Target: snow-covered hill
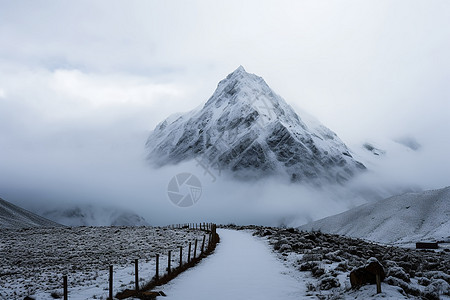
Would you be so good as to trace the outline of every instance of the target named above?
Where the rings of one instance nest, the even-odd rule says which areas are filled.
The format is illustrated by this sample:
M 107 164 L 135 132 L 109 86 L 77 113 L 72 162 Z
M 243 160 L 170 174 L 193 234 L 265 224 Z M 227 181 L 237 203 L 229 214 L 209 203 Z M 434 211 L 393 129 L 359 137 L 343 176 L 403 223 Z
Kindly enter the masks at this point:
M 68 226 L 148 226 L 149 224 L 144 218 L 130 211 L 112 207 L 107 207 L 95 205 L 77 205 L 75 206 L 56 208 L 44 212 L 41 214 L 52 220 Z
M 229 173 L 239 178 L 259 178 L 271 175 L 283 175 L 295 182 L 334 183 L 343 183 L 366 167 L 353 158 L 350 151 L 336 134 L 309 116 L 299 116 L 281 97 L 274 93 L 262 78 L 248 73 L 241 66 L 219 83 L 217 89 L 203 107 L 182 115 L 172 116 L 160 123 L 150 135 L 146 143 L 149 153 L 148 158 L 157 167 L 193 159 L 207 170 L 213 169 Z
M 62 226 L 59 224 L 54 222 L 33 213 L 17 206 L 0 198 L 0 228 L 18 228 L 41 227 L 49 227 Z
M 299 227 L 302 230 L 319 230 L 326 233 L 332 233 L 361 238 L 383 243 L 407 244 L 419 241 L 450 241 L 450 186 L 442 189 L 428 191 L 417 193 L 408 193 L 379 201 L 359 206 L 343 213 L 325 218 Z

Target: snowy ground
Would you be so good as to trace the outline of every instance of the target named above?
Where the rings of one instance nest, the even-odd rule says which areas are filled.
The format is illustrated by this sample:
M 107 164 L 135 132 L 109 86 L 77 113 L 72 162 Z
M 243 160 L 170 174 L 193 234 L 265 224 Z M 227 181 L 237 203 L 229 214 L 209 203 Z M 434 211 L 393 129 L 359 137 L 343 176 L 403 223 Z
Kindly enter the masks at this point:
M 230 226 L 238 230 L 220 229 L 219 233 L 221 240 L 214 252 L 195 267 L 186 271 L 167 284 L 156 288 L 165 292 L 168 300 L 185 299 L 199 300 L 214 299 L 371 299 L 377 298 L 392 299 L 450 299 L 450 254 L 448 250 L 436 252 L 389 247 L 336 235 L 302 232 L 292 228 L 288 229 L 248 226 L 244 227 Z M 69 299 L 106 299 L 108 292 L 108 265 L 114 265 L 114 293 L 134 286 L 134 258 L 140 258 L 140 281 L 142 285 L 154 275 L 156 253 L 162 253 L 161 274 L 167 264 L 166 252 L 173 249 L 172 266 L 179 266 L 178 246 L 185 246 L 196 238 L 200 240 L 203 236 L 202 232 L 192 230 L 143 227 L 132 228 L 120 227 L 5 230 L 0 232 L 0 299 L 22 299 L 27 295 L 40 299 L 52 299 L 51 293 L 61 294 L 62 275 L 67 274 L 69 278 Z M 352 268 L 363 265 L 369 257 L 375 257 L 385 266 L 386 278 L 382 285 L 382 293 L 377 295 L 375 285 L 366 285 L 357 290 L 350 289 L 349 275 Z
M 269 299 L 370 299 L 408 299 L 416 297 L 407 294 L 399 287 L 382 282 L 382 293 L 377 295 L 375 285 L 364 286 L 357 290 L 351 290 L 348 275 L 349 271 L 339 273 L 334 271 L 340 263 L 323 261 L 320 265 L 326 276 L 318 277 L 309 272 L 300 271 L 297 262 L 305 256 L 290 252 L 277 255 L 273 252 L 270 238 L 255 237 L 252 230 L 245 230 L 239 231 L 222 229 L 218 231 L 221 238 L 221 242 L 216 249 L 214 254 L 205 259 L 195 268 L 187 271 L 166 285 L 157 288 L 167 293 L 167 300 L 192 299 L 198 300 L 221 299 L 256 299 L 260 300 Z M 332 289 L 323 285 L 324 278 L 336 278 L 338 285 Z M 336 276 L 330 276 L 334 272 Z M 441 294 L 441 298 L 446 296 Z
M 393 299 L 450 299 L 450 254 L 448 250 L 432 251 L 421 251 L 381 245 L 347 237 L 325 234 L 318 232 L 302 232 L 292 228 L 288 229 L 256 227 L 244 227 L 245 230 L 252 229 L 254 234 L 267 241 L 274 250 L 292 272 L 293 276 L 299 276 L 298 273 L 307 274 L 310 279 L 307 285 L 308 295 L 313 295 L 320 299 L 370 299 L 374 298 Z M 351 289 L 349 275 L 352 269 L 363 266 L 371 256 L 377 258 L 382 264 L 386 273 L 386 278 L 382 284 L 382 293 L 377 295 L 375 285 L 366 285 L 356 290 Z
M 155 274 L 155 255 L 160 253 L 160 274 L 164 272 L 167 265 L 167 250 L 172 250 L 172 266 L 176 267 L 179 263 L 179 245 L 184 247 L 184 261 L 187 260 L 187 246 L 190 241 L 194 242 L 196 238 L 200 241 L 205 233 L 196 230 L 143 227 L 74 227 L 72 228 L 40 228 L 13 230 L 5 229 L 0 231 L 0 299 L 22 299 L 26 296 L 31 296 L 36 299 L 52 299 L 51 293 L 62 294 L 62 275 L 68 275 L 69 299 L 106 299 L 108 295 L 108 265 L 114 265 L 114 294 L 126 288 L 134 288 L 134 259 L 139 259 L 139 276 L 141 285 L 149 281 Z

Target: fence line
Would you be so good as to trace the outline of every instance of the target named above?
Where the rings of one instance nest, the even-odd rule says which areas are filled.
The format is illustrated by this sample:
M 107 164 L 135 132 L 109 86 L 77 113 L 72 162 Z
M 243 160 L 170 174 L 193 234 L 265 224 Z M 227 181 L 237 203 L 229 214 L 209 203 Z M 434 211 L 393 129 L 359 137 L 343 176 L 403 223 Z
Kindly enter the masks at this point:
M 183 246 L 179 246 L 180 258 L 178 267 L 172 269 L 171 262 L 171 258 L 172 250 L 168 251 L 168 261 L 167 272 L 160 276 L 159 267 L 159 260 L 160 254 L 156 254 L 156 258 L 155 275 L 151 278 L 149 282 L 142 287 L 139 286 L 138 259 L 134 259 L 135 271 L 135 289 L 133 290 L 127 289 L 116 294 L 115 298 L 120 299 L 124 299 L 129 297 L 146 298 L 161 295 L 158 293 L 149 291 L 157 286 L 165 284 L 177 276 L 184 271 L 194 266 L 203 258 L 210 254 L 215 248 L 219 240 L 219 236 L 216 231 L 217 227 L 216 224 L 210 223 L 188 223 L 184 224 L 178 224 L 166 226 L 167 228 L 176 229 L 194 229 L 206 232 L 204 233 L 200 253 L 197 257 L 198 238 L 195 239 L 193 252 L 193 257 L 191 257 L 191 242 L 189 242 L 187 262 L 183 263 Z M 113 292 L 113 265 L 109 265 L 108 298 L 110 300 L 114 299 Z M 67 276 L 63 275 L 63 299 L 68 300 L 68 291 Z M 206 235 L 208 235 L 208 243 L 205 250 Z

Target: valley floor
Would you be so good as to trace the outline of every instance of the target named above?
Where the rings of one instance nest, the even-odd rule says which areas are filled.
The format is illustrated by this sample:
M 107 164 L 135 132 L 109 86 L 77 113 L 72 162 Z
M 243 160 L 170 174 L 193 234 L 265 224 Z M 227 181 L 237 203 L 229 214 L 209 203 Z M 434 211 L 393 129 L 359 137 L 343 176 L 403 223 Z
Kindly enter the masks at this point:
M 114 265 L 114 294 L 128 288 L 134 288 L 134 260 L 139 258 L 139 281 L 141 286 L 148 282 L 155 274 L 155 255 L 160 253 L 160 274 L 164 274 L 167 263 L 167 254 L 170 249 L 173 253 L 171 260 L 173 268 L 179 264 L 179 245 L 187 249 L 188 244 L 196 239 L 201 242 L 205 232 L 191 229 L 176 229 L 149 227 L 60 227 L 54 228 L 0 229 L 0 300 L 22 300 L 26 295 L 38 300 L 54 299 L 51 294 L 58 296 L 62 295 L 62 276 L 67 274 L 68 282 L 69 299 L 106 299 L 108 295 L 109 266 Z M 187 250 L 183 254 L 183 261 L 187 261 Z

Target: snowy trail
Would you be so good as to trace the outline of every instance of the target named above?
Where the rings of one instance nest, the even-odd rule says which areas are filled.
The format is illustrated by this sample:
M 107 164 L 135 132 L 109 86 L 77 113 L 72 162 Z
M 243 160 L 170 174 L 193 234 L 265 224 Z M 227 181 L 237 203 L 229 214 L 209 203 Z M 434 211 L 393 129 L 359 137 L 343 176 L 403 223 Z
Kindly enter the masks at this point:
M 305 284 L 288 275 L 288 269 L 280 262 L 263 241 L 257 239 L 247 232 L 228 230 L 219 230 L 221 241 L 213 254 L 205 259 L 197 266 L 185 272 L 166 285 L 159 288 L 167 294 L 167 300 L 186 299 L 206 300 L 215 299 L 257 299 L 261 300 L 268 299 L 296 299 L 305 298 Z

